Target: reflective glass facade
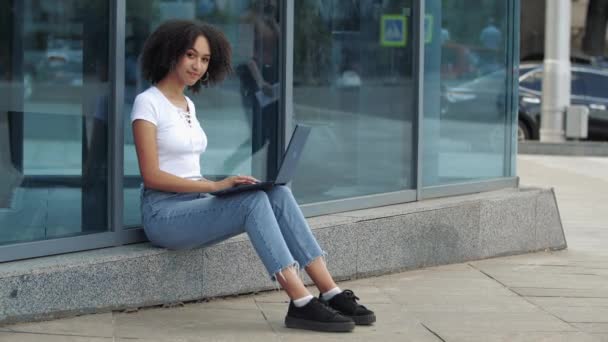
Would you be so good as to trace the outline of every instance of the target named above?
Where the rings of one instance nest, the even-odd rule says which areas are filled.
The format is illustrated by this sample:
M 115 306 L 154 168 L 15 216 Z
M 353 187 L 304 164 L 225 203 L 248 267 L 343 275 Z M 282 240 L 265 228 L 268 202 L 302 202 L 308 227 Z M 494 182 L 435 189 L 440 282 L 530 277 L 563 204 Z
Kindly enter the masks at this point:
M 208 149 L 201 157 L 202 174 L 214 180 L 231 174 L 251 174 L 262 179 L 273 178 L 294 125 L 299 122 L 313 128 L 292 187 L 298 200 L 309 213 L 327 213 L 423 199 L 428 189 L 441 196 L 474 191 L 465 184 L 508 181 L 515 176 L 514 103 L 516 99 L 518 0 L 357 0 L 353 1 L 273 0 L 59 0 L 10 0 L 0 3 L 0 262 L 5 261 L 144 241 L 139 210 L 139 173 L 129 118 L 134 97 L 149 86 L 140 78 L 138 60 L 144 40 L 161 22 L 173 18 L 197 19 L 216 25 L 226 34 L 233 47 L 233 75 L 219 87 L 202 89 L 199 94 L 188 94 L 197 106 L 198 119 L 209 137 Z M 261 82 L 251 79 L 255 71 L 262 76 Z
M 0 244 L 7 244 L 108 231 L 108 176 L 108 99 L 110 86 L 109 73 L 109 3 L 104 0 L 82 2 L 65 0 L 54 2 L 27 0 L 23 1 L 3 1 L 0 5 L 0 32 L 2 48 L 0 52 L 0 85 L 2 95 L 0 99 L 0 171 L 3 184 L 0 189 Z
M 301 204 L 411 189 L 415 189 L 415 131 L 416 127 L 414 55 L 413 42 L 412 0 L 386 2 L 368 1 L 348 2 L 336 0 L 322 2 L 298 0 L 295 4 L 295 23 L 293 89 L 294 122 L 313 126 L 312 134 L 296 180 L 292 186 Z
M 514 19 L 509 16 L 511 5 L 509 1 L 489 0 L 454 0 L 448 1 L 430 0 L 426 2 L 425 25 L 427 29 L 425 40 L 423 149 L 425 167 L 422 177 L 424 186 L 434 186 L 511 176 L 512 128 L 511 123 L 515 115 L 510 104 L 514 94 L 512 85 L 514 65 L 511 48 L 514 38 L 509 33 Z
M 146 38 L 163 21 L 174 18 L 200 20 L 214 25 L 221 29 L 230 41 L 233 49 L 233 75 L 219 86 L 205 89 L 197 94 L 188 94 L 197 108 L 197 117 L 207 135 L 209 143 L 207 150 L 201 157 L 202 174 L 209 179 L 217 179 L 232 174 L 250 174 L 261 180 L 272 179 L 277 169 L 278 155 L 279 110 L 278 91 L 276 97 L 262 104 L 257 99 L 259 89 L 252 73 L 261 73 L 266 85 L 278 89 L 281 85 L 279 53 L 281 49 L 279 37 L 281 29 L 280 7 L 276 1 L 230 1 L 225 3 L 182 1 L 165 1 L 156 0 L 152 1 L 126 1 L 125 56 L 125 93 L 123 110 L 125 143 L 124 148 L 124 221 L 126 227 L 138 227 L 140 223 L 139 200 L 139 172 L 129 118 L 133 101 L 137 94 L 150 86 L 139 78 L 137 59 Z

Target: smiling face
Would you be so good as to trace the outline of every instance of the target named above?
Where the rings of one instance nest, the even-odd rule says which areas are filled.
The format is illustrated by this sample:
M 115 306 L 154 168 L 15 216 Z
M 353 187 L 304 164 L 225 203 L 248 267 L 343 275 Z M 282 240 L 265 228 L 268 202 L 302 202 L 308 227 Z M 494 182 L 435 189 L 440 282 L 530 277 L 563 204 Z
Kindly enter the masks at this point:
M 207 39 L 202 35 L 197 37 L 192 47 L 188 49 L 180 59 L 174 70 L 175 75 L 184 86 L 192 86 L 201 79 L 208 69 L 211 56 L 210 46 Z

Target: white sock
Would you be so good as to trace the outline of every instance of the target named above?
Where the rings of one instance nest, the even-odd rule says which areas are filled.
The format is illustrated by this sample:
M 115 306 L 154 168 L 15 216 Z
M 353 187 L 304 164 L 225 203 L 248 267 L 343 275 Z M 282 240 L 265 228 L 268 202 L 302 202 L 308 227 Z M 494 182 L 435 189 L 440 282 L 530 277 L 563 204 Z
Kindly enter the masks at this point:
M 339 287 L 335 287 L 326 292 L 322 293 L 322 296 L 321 296 L 324 301 L 328 301 L 331 300 L 334 296 L 342 292 L 340 288 Z
M 293 300 L 294 305 L 297 307 L 302 307 L 306 305 L 312 300 L 313 296 L 309 294 L 309 295 Z

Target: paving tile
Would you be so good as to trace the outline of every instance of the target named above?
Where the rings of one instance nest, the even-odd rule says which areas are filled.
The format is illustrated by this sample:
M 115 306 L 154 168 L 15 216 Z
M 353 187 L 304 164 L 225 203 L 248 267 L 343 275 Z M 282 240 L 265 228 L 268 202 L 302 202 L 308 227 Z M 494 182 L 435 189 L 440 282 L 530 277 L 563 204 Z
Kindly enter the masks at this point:
M 558 297 L 526 297 L 526 300 L 537 305 L 541 307 L 587 307 L 608 308 L 608 298 L 580 298 Z
M 372 308 L 375 312 L 378 320 L 373 326 L 357 326 L 353 333 L 335 334 L 331 334 L 293 329 L 289 329 L 284 326 L 284 319 L 286 312 L 286 308 L 280 304 L 270 303 L 261 303 L 261 307 L 273 329 L 282 340 L 289 341 L 379 341 L 399 341 L 404 340 L 419 341 L 423 342 L 428 341 L 437 342 L 438 340 L 434 335 L 424 328 L 416 318 L 399 305 L 391 304 L 375 304 Z
M 12 333 L 0 332 L 0 341 L 5 342 L 38 342 L 42 341 L 47 342 L 113 342 L 113 338 L 79 336 L 59 335 L 44 334 L 34 333 Z
M 284 303 L 289 303 L 289 298 L 284 291 L 279 289 L 280 290 L 272 290 L 259 293 L 254 295 L 253 298 L 256 303 L 261 302 Z M 310 292 L 314 291 L 314 288 L 309 286 L 308 288 Z
M 608 342 L 608 334 L 602 334 L 604 333 L 599 334 L 595 334 L 595 333 L 591 335 L 598 339 L 599 342 Z
M 562 275 L 575 276 L 579 275 L 596 276 L 608 276 L 608 268 L 596 268 L 590 265 L 564 264 L 561 262 L 558 264 L 518 263 L 519 264 L 507 263 L 481 264 L 475 263 L 476 268 L 485 272 L 498 275 L 513 273 L 530 273 L 548 275 Z
M 206 308 L 203 303 L 176 308 L 164 309 L 149 309 L 127 314 L 115 314 L 115 336 L 123 338 L 137 338 L 147 340 L 177 340 L 182 339 L 186 340 L 207 339 L 245 340 L 252 336 L 274 340 L 274 333 L 260 310 L 256 309 L 245 310 L 241 309 Z
M 483 298 L 500 296 L 511 297 L 517 297 L 514 293 L 500 284 L 487 278 L 485 279 L 468 279 L 464 278 L 442 279 L 427 279 L 420 277 L 421 278 L 398 279 L 391 282 L 386 282 L 376 285 L 382 290 L 386 292 L 394 300 L 417 298 L 425 298 L 433 296 L 469 296 L 472 298 Z
M 117 337 L 113 342 L 241 342 L 245 341 L 250 342 L 281 342 L 278 336 L 271 337 L 260 335 L 253 333 L 245 337 L 239 334 L 229 334 L 229 333 L 221 335 L 206 334 L 202 332 L 196 336 L 179 336 L 152 338 L 148 337 L 140 339 L 141 338 L 125 338 Z
M 567 267 L 551 267 L 532 265 L 519 265 L 510 267 L 492 266 L 481 266 L 480 269 L 505 285 L 511 287 L 543 287 L 550 288 L 555 287 L 558 283 L 560 288 L 580 289 L 599 288 L 606 288 L 606 283 L 608 283 L 608 276 L 600 275 L 589 270 L 579 270 L 573 273 L 571 268 L 569 272 L 564 272 L 564 268 L 568 271 Z
M 581 330 L 590 333 L 603 333 L 608 334 L 608 323 L 573 323 L 572 325 Z
M 463 342 L 598 342 L 597 338 L 589 334 L 578 332 L 530 332 L 520 333 L 516 332 L 506 333 L 484 333 L 480 334 L 476 333 L 448 332 L 442 332 L 441 337 L 446 339 L 446 341 Z
M 537 313 L 541 311 L 539 308 L 523 299 L 514 297 L 490 296 L 484 297 L 474 296 L 440 295 L 438 296 L 426 296 L 423 298 L 407 297 L 398 302 L 404 303 L 409 312 L 423 312 L 430 313 L 435 312 L 454 313 Z
M 608 289 L 580 289 L 558 288 L 532 287 L 511 287 L 510 289 L 523 296 L 542 297 L 566 297 L 589 298 L 608 298 Z M 552 286 L 559 286 L 562 284 L 556 283 Z
M 195 306 L 197 305 L 206 310 L 217 309 L 245 310 L 258 310 L 257 306 L 255 302 L 255 296 L 247 295 L 243 296 L 227 297 L 221 298 L 223 297 L 214 298 L 208 301 L 195 304 L 187 304 Z
M 60 334 L 99 337 L 113 337 L 113 330 L 112 313 L 103 313 L 105 314 L 85 315 L 73 318 L 60 319 L 56 320 L 40 322 L 15 324 L 7 326 L 12 332 L 25 332 L 49 334 Z
M 562 319 L 567 322 L 574 323 L 608 323 L 608 307 L 569 307 L 565 306 L 559 307 L 550 306 L 548 307 L 544 307 L 545 310 Z
M 415 315 L 420 321 L 443 336 L 443 332 L 449 331 L 470 333 L 474 331 L 480 334 L 491 333 L 506 333 L 537 332 L 541 331 L 546 332 L 576 332 L 576 329 L 560 320 L 548 314 L 540 312 L 506 312 L 502 313 L 498 312 L 484 312 L 474 313 L 452 312 L 437 312 L 423 313 L 417 312 Z

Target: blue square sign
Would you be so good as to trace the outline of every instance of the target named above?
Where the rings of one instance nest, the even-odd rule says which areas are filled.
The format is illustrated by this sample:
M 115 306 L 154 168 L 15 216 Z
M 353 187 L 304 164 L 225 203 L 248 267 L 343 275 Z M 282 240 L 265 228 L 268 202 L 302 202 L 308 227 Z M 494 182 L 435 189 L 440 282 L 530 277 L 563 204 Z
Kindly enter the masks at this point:
M 381 18 L 381 45 L 388 47 L 405 47 L 407 44 L 407 17 L 402 15 L 383 15 Z

